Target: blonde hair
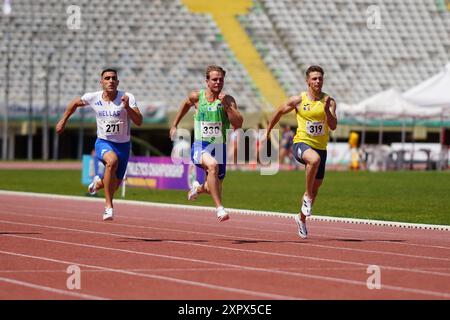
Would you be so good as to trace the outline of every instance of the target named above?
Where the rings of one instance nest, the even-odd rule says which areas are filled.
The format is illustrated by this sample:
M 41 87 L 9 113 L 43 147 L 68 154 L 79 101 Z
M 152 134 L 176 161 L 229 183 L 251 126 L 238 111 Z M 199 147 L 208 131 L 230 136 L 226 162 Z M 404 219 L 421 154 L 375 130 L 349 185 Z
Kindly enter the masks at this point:
M 221 72 L 225 78 L 226 72 L 222 67 L 215 65 L 209 65 L 206 69 L 206 78 L 208 81 L 210 73 L 210 72 L 214 71 Z

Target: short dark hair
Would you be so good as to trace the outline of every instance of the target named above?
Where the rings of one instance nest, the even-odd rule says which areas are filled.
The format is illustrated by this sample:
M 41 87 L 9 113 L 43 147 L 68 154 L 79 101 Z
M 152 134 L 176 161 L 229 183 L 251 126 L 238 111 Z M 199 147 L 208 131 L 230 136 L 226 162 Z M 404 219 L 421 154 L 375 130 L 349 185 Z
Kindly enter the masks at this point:
M 104 69 L 101 73 L 101 77 L 103 77 L 104 73 L 109 72 L 113 72 L 117 75 L 118 73 L 116 69 L 111 68 L 108 68 Z
M 323 77 L 324 73 L 324 72 L 323 68 L 317 65 L 313 65 L 309 67 L 308 68 L 305 73 L 306 75 L 307 78 L 311 72 L 318 72 L 322 74 Z
M 210 72 L 214 71 L 221 72 L 225 78 L 226 72 L 222 67 L 215 65 L 209 65 L 206 69 L 206 79 L 209 79 L 209 76 Z

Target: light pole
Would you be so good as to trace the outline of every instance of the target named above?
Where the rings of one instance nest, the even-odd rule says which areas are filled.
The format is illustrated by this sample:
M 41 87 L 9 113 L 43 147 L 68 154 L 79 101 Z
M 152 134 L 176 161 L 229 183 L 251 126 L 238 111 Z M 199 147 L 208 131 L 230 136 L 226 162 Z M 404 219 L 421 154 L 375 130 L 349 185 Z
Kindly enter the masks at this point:
M 43 116 L 42 131 L 42 160 L 48 160 L 49 150 L 48 128 L 49 126 L 49 86 L 51 69 L 50 65 L 53 54 L 53 51 L 51 51 L 47 54 L 47 58 L 45 70 L 45 103 Z
M 6 59 L 5 90 L 5 94 L 3 127 L 2 150 L 2 159 L 5 160 L 9 157 L 7 155 L 8 149 L 8 129 L 9 123 L 8 125 L 9 115 L 9 93 L 10 71 L 10 56 L 11 36 L 11 32 L 10 25 L 12 21 L 11 15 L 11 9 L 10 5 L 5 3 L 3 10 L 5 16 L 7 17 L 5 30 L 6 30 Z
M 55 106 L 56 104 L 56 120 L 54 133 L 53 138 L 53 160 L 57 160 L 58 159 L 59 151 L 59 136 L 56 132 L 56 124 L 58 120 L 60 117 L 60 112 L 59 112 L 61 96 L 61 87 L 62 73 L 61 69 L 62 51 L 63 50 L 61 46 L 58 49 L 59 53 L 58 54 L 57 77 L 57 88 L 56 101 Z
M 34 42 L 33 40 L 37 33 L 37 30 L 35 30 L 34 22 L 34 9 L 31 3 L 31 14 L 32 16 L 31 25 L 30 44 L 29 42 L 30 50 L 30 68 L 29 91 L 29 95 L 28 118 L 28 127 L 27 150 L 27 157 L 30 162 L 33 158 L 33 135 L 32 130 L 33 112 L 32 107 L 33 109 L 33 93 L 34 71 L 34 66 L 33 62 L 34 58 Z
M 86 32 L 83 38 L 84 40 L 84 58 L 82 74 L 82 90 L 83 94 L 85 93 L 87 84 L 87 75 L 88 53 L 88 42 L 90 27 L 89 19 L 86 19 Z M 78 143 L 78 159 L 82 158 L 83 151 L 84 137 L 84 124 L 85 112 L 85 108 L 80 108 L 80 119 Z M 86 12 L 89 12 L 87 7 Z M 88 4 L 86 5 L 88 8 Z
M 64 34 L 62 30 L 65 30 L 64 17 L 65 9 L 64 11 L 65 6 L 64 2 L 61 2 L 62 6 L 61 7 L 61 15 L 62 19 L 61 21 L 60 30 L 58 34 L 59 41 L 57 47 L 58 56 L 57 71 L 57 82 L 56 107 L 56 117 L 55 128 L 53 136 L 53 160 L 57 160 L 59 156 L 59 136 L 56 132 L 56 124 L 60 117 L 60 113 L 59 108 L 60 108 L 61 92 L 61 83 L 63 74 L 61 70 L 63 50 L 66 48 L 62 44 L 63 34 Z

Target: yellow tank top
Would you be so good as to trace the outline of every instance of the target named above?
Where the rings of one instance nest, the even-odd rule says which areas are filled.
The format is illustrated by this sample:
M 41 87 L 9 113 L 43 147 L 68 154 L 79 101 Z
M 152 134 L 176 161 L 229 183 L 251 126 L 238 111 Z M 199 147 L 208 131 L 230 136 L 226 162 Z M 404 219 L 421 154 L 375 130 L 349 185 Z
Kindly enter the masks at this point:
M 329 130 L 324 109 L 327 94 L 323 93 L 322 99 L 317 101 L 309 99 L 307 92 L 302 92 L 301 95 L 302 100 L 297 109 L 296 115 L 298 126 L 293 142 L 296 143 L 303 142 L 316 149 L 322 150 L 326 150 L 329 137 Z

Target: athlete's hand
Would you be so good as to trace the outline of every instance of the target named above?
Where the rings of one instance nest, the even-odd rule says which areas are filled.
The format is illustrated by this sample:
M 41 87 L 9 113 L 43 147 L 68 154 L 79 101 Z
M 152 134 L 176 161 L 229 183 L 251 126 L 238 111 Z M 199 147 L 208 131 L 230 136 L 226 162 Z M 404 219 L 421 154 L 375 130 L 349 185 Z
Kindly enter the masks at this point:
M 55 128 L 57 134 L 61 134 L 64 130 L 65 129 L 66 121 L 65 122 L 62 118 L 57 124 Z
M 330 96 L 327 96 L 326 101 L 325 99 L 325 104 L 324 108 L 325 112 L 329 111 L 330 109 L 331 100 Z
M 225 112 L 233 111 L 233 109 L 232 104 L 235 103 L 233 98 L 230 96 L 225 94 L 221 95 L 223 94 L 219 95 L 219 98 L 223 107 Z
M 129 98 L 128 96 L 124 94 L 121 98 L 121 100 L 123 103 L 124 108 L 129 108 Z
M 263 135 L 263 140 L 265 141 L 269 141 L 271 138 L 271 132 L 266 130 L 266 132 L 264 136 Z
M 227 97 L 224 93 L 220 93 L 218 98 L 219 98 L 220 102 L 221 100 L 221 105 L 222 105 L 225 111 L 227 111 L 230 107 Z
M 172 126 L 170 129 L 169 134 L 169 138 L 172 139 L 173 139 L 173 136 L 174 138 L 177 130 L 177 127 L 176 126 Z

